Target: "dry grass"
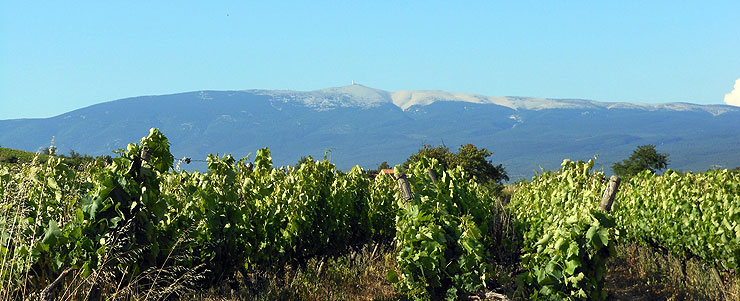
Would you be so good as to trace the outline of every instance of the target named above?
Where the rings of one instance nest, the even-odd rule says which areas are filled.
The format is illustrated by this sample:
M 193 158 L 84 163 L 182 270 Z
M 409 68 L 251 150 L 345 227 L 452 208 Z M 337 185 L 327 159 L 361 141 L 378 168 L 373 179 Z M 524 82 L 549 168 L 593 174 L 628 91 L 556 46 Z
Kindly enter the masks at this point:
M 387 271 L 395 266 L 395 258 L 393 250 L 389 245 L 377 244 L 370 244 L 359 250 L 337 257 L 311 259 L 304 266 L 288 267 L 282 272 L 257 271 L 236 279 L 237 283 L 226 283 L 210 288 L 197 287 L 197 281 L 202 280 L 203 270 L 196 269 L 186 269 L 171 262 L 158 269 L 150 269 L 132 278 L 130 273 L 113 265 L 109 265 L 87 277 L 82 277 L 81 271 L 74 271 L 67 278 L 55 294 L 56 300 L 155 300 L 170 299 L 193 300 L 397 300 L 402 297 L 397 295 L 390 282 L 386 280 Z M 125 253 L 112 253 L 109 262 L 115 261 L 121 263 L 137 256 L 129 251 Z M 25 297 L 27 299 L 38 299 L 39 292 Z M 173 257 L 172 261 L 184 260 Z
M 379 244 L 369 244 L 361 249 L 338 257 L 318 258 L 311 259 L 303 266 L 287 266 L 284 271 L 255 271 L 237 279 L 238 283 L 223 283 L 218 286 L 186 295 L 181 299 L 194 300 L 397 300 L 402 297 L 397 295 L 390 282 L 386 280 L 387 271 L 395 266 L 395 259 L 393 250 L 389 245 Z
M 274 273 L 259 273 L 252 275 L 249 280 L 251 285 L 245 289 L 240 297 L 256 300 L 357 300 L 399 299 L 390 282 L 386 280 L 387 271 L 395 267 L 395 256 L 390 245 L 370 244 L 361 249 L 342 256 L 331 258 L 315 258 L 308 261 L 304 266 L 288 267 L 282 275 Z
M 673 256 L 642 246 L 629 244 L 617 246 L 617 255 L 608 262 L 607 288 L 613 300 L 740 300 L 740 277 L 733 271 L 718 271 L 710 265 L 694 259 L 684 262 Z

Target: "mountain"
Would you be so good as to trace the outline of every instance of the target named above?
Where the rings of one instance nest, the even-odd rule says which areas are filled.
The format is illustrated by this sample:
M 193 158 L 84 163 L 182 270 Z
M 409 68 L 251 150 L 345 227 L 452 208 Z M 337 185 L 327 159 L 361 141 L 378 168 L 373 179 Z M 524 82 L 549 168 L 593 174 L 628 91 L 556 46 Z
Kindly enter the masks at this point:
M 557 168 L 564 158 L 586 160 L 598 154 L 597 165 L 609 172 L 611 163 L 628 157 L 638 144 L 655 144 L 658 151 L 670 153 L 670 167 L 686 171 L 702 171 L 715 166 L 734 168 L 740 164 L 740 108 L 723 105 L 614 103 L 575 99 L 556 99 L 521 97 L 496 97 L 440 91 L 408 91 L 388 92 L 356 84 L 313 91 L 248 90 L 244 91 L 202 91 L 165 95 L 128 98 L 97 104 L 50 118 L 0 120 L 0 146 L 35 151 L 48 145 L 53 137 L 60 152 L 75 151 L 92 155 L 111 154 L 111 150 L 125 148 L 127 143 L 136 142 L 152 127 L 160 128 L 170 140 L 175 158 L 190 157 L 203 160 L 208 153 L 230 154 L 241 158 L 265 146 L 270 147 L 276 165 L 293 165 L 301 156 L 328 157 L 343 170 L 356 164 L 373 169 L 381 162 L 400 163 L 426 143 L 436 145 L 443 143 L 455 150 L 460 144 L 471 143 L 494 152 L 492 161 L 503 164 L 513 179 L 531 177 L 535 170 Z M 195 162 L 191 168 L 205 170 L 205 163 Z

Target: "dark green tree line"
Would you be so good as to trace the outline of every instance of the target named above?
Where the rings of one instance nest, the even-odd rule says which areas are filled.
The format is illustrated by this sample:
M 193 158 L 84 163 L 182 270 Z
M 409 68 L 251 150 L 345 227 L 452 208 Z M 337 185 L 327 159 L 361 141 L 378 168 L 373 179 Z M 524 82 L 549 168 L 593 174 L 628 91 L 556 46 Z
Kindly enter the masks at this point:
M 621 178 L 630 178 L 645 170 L 649 170 L 653 173 L 666 169 L 669 163 L 669 154 L 665 153 L 658 153 L 655 149 L 655 145 L 639 145 L 637 148 L 629 158 L 622 161 L 614 163 L 612 166 L 614 173 Z
M 420 150 L 416 153 L 411 155 L 403 165 L 404 169 L 407 169 L 410 163 L 418 161 L 422 157 L 437 159 L 444 169 L 454 168 L 460 166 L 471 176 L 476 178 L 479 183 L 484 184 L 493 183 L 498 184 L 510 180 L 502 164 L 495 165 L 489 158 L 494 153 L 485 148 L 479 148 L 472 144 L 461 145 L 458 149 L 457 153 L 452 152 L 446 145 L 434 146 L 424 144 Z

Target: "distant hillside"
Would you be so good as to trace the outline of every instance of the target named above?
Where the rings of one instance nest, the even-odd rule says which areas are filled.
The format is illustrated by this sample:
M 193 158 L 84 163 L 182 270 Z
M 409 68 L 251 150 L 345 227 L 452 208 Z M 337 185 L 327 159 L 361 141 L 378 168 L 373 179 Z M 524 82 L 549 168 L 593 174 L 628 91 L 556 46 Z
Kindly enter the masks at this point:
M 424 144 L 445 144 L 453 148 L 467 142 L 494 151 L 493 160 L 504 164 L 513 179 L 532 176 L 535 170 L 557 168 L 563 158 L 588 159 L 597 154 L 599 164 L 609 171 L 611 163 L 628 157 L 638 144 L 655 144 L 658 151 L 671 154 L 669 168 L 702 171 L 714 166 L 733 168 L 740 165 L 740 108 L 722 105 L 705 106 L 685 103 L 653 104 L 609 103 L 587 100 L 514 97 L 494 97 L 439 91 L 407 91 L 391 92 L 355 85 L 307 92 L 262 90 L 234 91 L 201 91 L 167 95 L 135 97 L 98 104 L 50 118 L 5 120 L 0 121 L 0 145 L 30 151 L 48 146 L 53 136 L 60 153 L 72 150 L 92 155 L 111 154 L 111 150 L 125 147 L 127 143 L 138 141 L 152 127 L 159 127 L 169 137 L 175 158 L 204 159 L 207 153 L 229 153 L 240 158 L 266 146 L 271 148 L 274 161 L 279 165 L 295 164 L 301 156 L 323 157 L 325 153 L 341 168 L 348 169 L 354 164 L 373 169 L 382 161 L 399 164 Z M 194 168 L 205 169 L 204 163 L 195 163 Z
M 51 156 L 40 152 L 36 153 L 32 152 L 14 149 L 10 148 L 0 147 L 0 165 L 22 164 L 32 162 L 33 160 L 37 160 L 37 162 L 45 162 L 49 160 Z M 88 155 L 83 155 L 75 152 L 75 155 L 58 153 L 54 157 L 62 159 L 62 163 L 66 164 L 68 167 L 81 169 L 86 167 L 96 160 L 100 160 L 101 162 L 107 158 L 103 157 L 94 158 Z
M 31 162 L 37 155 L 36 153 L 27 151 L 18 150 L 10 148 L 0 147 L 0 163 L 24 163 Z M 47 160 L 49 156 L 40 154 L 38 156 L 40 160 Z

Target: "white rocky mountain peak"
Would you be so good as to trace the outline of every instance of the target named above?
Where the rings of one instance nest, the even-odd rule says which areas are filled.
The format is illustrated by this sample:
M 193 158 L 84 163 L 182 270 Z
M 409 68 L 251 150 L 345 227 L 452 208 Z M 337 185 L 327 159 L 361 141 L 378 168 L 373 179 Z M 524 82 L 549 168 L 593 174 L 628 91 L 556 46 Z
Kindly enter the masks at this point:
M 354 83 L 351 85 L 327 88 L 313 91 L 272 90 L 252 90 L 248 91 L 258 94 L 271 96 L 274 101 L 298 101 L 318 110 L 330 110 L 337 107 L 360 107 L 367 108 L 374 107 L 387 103 L 392 103 L 405 111 L 413 106 L 425 106 L 441 101 L 464 102 L 480 104 L 492 104 L 506 107 L 516 110 L 575 109 L 635 109 L 652 111 L 659 110 L 682 111 L 706 111 L 716 116 L 731 111 L 735 111 L 739 109 L 724 105 L 700 105 L 688 103 L 667 103 L 657 104 L 614 102 L 602 102 L 590 100 L 574 99 L 556 99 L 532 97 L 497 96 L 487 96 L 475 94 L 451 92 L 435 90 L 406 90 L 391 92 L 372 88 L 359 84 Z
M 338 107 L 359 107 L 368 108 L 391 102 L 390 94 L 385 91 L 371 88 L 357 84 L 347 86 L 327 88 L 319 90 L 311 91 L 273 90 L 254 90 L 246 91 L 261 95 L 267 95 L 272 97 L 272 101 L 280 101 L 284 102 L 295 101 L 301 102 L 310 107 L 320 111 L 329 110 Z

